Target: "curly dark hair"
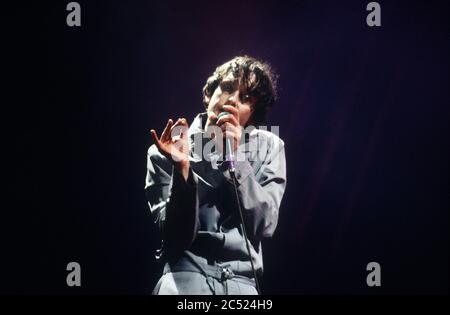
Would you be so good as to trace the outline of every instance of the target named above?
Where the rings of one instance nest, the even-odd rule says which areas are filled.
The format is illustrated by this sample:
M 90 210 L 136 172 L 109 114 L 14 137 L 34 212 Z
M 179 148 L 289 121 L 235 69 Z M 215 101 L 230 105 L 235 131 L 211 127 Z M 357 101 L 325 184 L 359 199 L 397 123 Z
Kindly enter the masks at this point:
M 250 56 L 245 55 L 243 56 L 238 56 L 217 67 L 212 75 L 208 78 L 203 90 L 203 103 L 207 109 L 209 100 L 222 80 L 232 71 L 234 78 L 238 79 L 239 85 L 244 88 L 246 92 L 255 97 L 256 101 L 254 105 L 253 112 L 251 119 L 253 124 L 262 124 L 266 122 L 266 115 L 268 111 L 273 105 L 277 99 L 277 76 L 273 71 L 268 63 L 262 62 Z

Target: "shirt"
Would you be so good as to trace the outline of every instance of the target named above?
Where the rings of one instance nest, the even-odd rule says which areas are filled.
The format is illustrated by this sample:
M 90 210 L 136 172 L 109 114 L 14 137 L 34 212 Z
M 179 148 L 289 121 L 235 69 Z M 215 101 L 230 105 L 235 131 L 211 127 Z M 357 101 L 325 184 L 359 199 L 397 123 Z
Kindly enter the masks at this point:
M 237 206 L 233 182 L 225 163 L 221 163 L 222 154 L 214 150 L 209 150 L 211 142 L 205 135 L 206 113 L 197 115 L 188 131 L 190 168 L 187 180 L 174 168 L 172 163 L 160 153 L 155 145 L 151 146 L 148 151 L 145 189 L 149 207 L 162 236 L 162 256 L 171 261 L 186 254 L 205 258 L 208 262 L 225 263 L 236 275 L 253 276 L 248 252 L 241 228 L 241 221 Z M 236 154 L 237 158 L 235 173 L 238 194 L 242 209 L 245 227 L 250 244 L 250 253 L 257 274 L 262 274 L 263 266 L 261 242 L 263 238 L 272 236 L 277 226 L 280 204 L 286 187 L 286 167 L 284 143 L 278 136 L 271 132 L 255 128 L 243 137 Z

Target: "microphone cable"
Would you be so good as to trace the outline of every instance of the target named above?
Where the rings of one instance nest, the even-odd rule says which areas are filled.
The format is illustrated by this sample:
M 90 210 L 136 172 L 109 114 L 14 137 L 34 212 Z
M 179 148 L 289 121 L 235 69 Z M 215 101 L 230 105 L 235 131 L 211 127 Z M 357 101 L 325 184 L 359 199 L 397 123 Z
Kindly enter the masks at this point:
M 236 200 L 240 217 L 241 225 L 241 227 L 245 241 L 248 254 L 250 260 L 251 266 L 255 281 L 256 287 L 259 296 L 261 293 L 259 283 L 256 272 L 251 254 L 250 246 L 248 238 L 245 227 L 244 219 L 240 201 L 239 198 L 237 187 L 237 181 L 235 177 L 235 172 L 234 167 L 233 169 L 229 169 L 229 172 L 232 179 L 235 193 Z

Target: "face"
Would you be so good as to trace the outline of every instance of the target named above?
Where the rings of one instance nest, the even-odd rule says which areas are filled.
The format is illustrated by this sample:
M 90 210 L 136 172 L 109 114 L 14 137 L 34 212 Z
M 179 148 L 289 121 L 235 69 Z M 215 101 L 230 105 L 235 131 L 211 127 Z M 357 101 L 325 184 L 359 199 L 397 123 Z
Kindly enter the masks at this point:
M 229 73 L 218 86 L 209 100 L 209 104 L 207 110 L 209 112 L 214 112 L 217 116 L 222 110 L 222 105 L 230 105 L 236 107 L 239 112 L 239 122 L 241 126 L 245 127 L 249 122 L 254 109 L 254 105 L 256 101 L 255 97 L 248 94 L 239 84 L 238 80 L 234 78 L 233 74 Z

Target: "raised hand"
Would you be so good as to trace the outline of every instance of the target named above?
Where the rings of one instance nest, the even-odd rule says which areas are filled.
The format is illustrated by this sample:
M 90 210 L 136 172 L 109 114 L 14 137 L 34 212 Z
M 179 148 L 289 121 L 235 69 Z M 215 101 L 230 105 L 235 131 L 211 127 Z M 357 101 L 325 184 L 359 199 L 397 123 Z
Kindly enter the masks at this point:
M 169 119 L 167 124 L 161 135 L 160 139 L 154 129 L 150 130 L 152 138 L 160 153 L 162 154 L 173 163 L 176 168 L 182 173 L 185 179 L 187 179 L 189 168 L 189 160 L 188 155 L 189 151 L 188 140 L 188 124 L 186 118 L 179 118 L 174 124 L 172 119 Z

